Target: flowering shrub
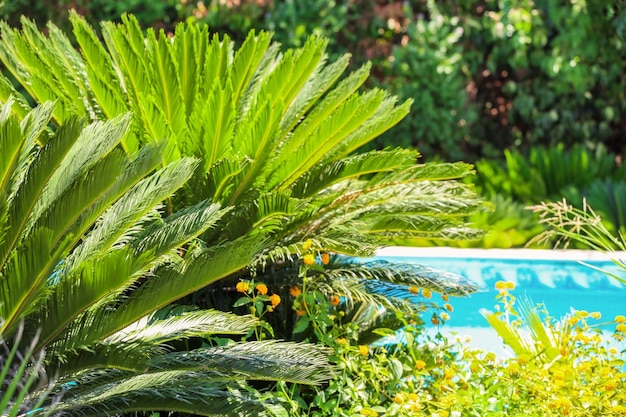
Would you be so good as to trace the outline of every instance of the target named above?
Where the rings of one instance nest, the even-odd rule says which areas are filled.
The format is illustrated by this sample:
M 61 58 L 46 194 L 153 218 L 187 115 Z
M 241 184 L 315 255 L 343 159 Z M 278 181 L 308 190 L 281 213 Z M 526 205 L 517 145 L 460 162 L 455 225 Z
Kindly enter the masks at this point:
M 341 314 L 329 299 L 325 304 L 319 299 L 309 305 L 300 320 L 314 323 L 324 312 L 326 318 L 318 333 L 320 341 L 333 349 L 339 372 L 327 386 L 313 391 L 301 391 L 296 386 L 282 392 L 291 406 L 290 415 L 325 416 L 420 416 L 449 417 L 474 416 L 488 417 L 513 416 L 626 416 L 625 364 L 623 340 L 626 333 L 626 318 L 620 315 L 609 321 L 601 322 L 601 313 L 576 311 L 558 321 L 536 306 L 530 308 L 541 321 L 532 325 L 541 325 L 548 339 L 533 335 L 524 319 L 526 313 L 511 292 L 516 288 L 512 282 L 498 282 L 498 313 L 493 313 L 495 318 L 508 325 L 513 333 L 526 340 L 505 339 L 513 350 L 513 356 L 505 358 L 469 347 L 467 337 L 451 341 L 438 334 L 426 333 L 427 325 L 417 315 L 397 317 L 404 322 L 403 333 L 399 335 L 384 329 L 378 329 L 378 334 L 390 336 L 387 340 L 400 339 L 401 343 L 363 345 L 358 339 L 359 329 L 340 320 Z M 600 331 L 599 324 L 611 327 L 612 331 Z M 434 314 L 439 324 L 446 313 Z M 305 299 L 307 294 L 299 291 L 296 298 Z

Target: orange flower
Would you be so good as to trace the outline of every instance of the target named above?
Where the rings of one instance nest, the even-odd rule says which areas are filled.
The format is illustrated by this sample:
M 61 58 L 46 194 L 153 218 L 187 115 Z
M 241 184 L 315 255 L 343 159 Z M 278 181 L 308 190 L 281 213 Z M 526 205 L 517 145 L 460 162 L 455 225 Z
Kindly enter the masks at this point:
M 268 291 L 268 289 L 266 285 L 262 283 L 258 284 L 255 287 L 259 294 L 264 295 L 266 295 Z
M 244 293 L 248 291 L 249 287 L 249 286 L 248 282 L 242 281 L 241 281 L 236 284 L 236 290 L 239 292 Z
M 604 387 L 607 391 L 611 391 L 616 389 L 618 384 L 617 383 L 617 382 L 613 380 L 609 380 L 605 382 Z
M 423 296 L 428 299 L 430 299 L 432 296 L 432 291 L 428 289 L 423 289 Z
M 449 298 L 447 294 L 442 294 L 441 297 L 444 301 L 448 302 L 449 300 Z
M 311 254 L 308 254 L 304 256 L 303 259 L 304 264 L 309 266 L 314 264 L 315 262 L 315 256 Z
M 330 255 L 327 253 L 322 253 L 321 256 L 321 260 L 323 265 L 328 265 L 330 261 Z
M 408 292 L 415 295 L 419 294 L 419 288 L 415 286 L 409 286 L 408 288 Z
M 420 370 L 422 370 L 426 368 L 426 362 L 422 360 L 417 360 L 415 363 L 415 369 Z
M 301 289 L 298 285 L 294 285 L 294 286 L 290 288 L 290 295 L 294 297 L 296 297 L 301 294 Z
M 434 325 L 438 325 L 440 324 L 440 320 L 437 314 L 433 314 L 433 316 L 431 318 L 431 323 Z
M 359 345 L 359 353 L 364 356 L 368 355 L 369 353 L 369 349 L 367 345 Z
M 446 303 L 444 306 L 449 312 L 453 312 L 454 308 L 453 307 L 451 304 Z
M 336 295 L 332 295 L 331 297 L 330 295 L 330 303 L 334 306 L 340 305 L 341 299 L 340 297 Z
M 274 308 L 279 304 L 280 304 L 281 300 L 280 296 L 276 294 L 272 294 L 269 298 L 271 303 Z
M 299 318 L 300 317 L 306 314 L 306 310 L 302 309 L 298 310 L 297 309 L 296 314 Z

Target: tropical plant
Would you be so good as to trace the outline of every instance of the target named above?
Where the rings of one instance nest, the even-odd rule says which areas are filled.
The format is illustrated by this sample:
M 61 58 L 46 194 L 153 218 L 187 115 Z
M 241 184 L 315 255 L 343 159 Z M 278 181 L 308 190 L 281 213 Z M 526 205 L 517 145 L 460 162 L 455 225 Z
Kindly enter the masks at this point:
M 132 111 L 131 133 L 120 142 L 128 154 L 169 136 L 162 158 L 162 165 L 178 160 L 182 155 L 198 157 L 202 160 L 183 192 L 173 198 L 169 207 L 184 206 L 208 199 L 228 210 L 217 225 L 201 234 L 207 245 L 262 234 L 272 240 L 264 254 L 264 262 L 301 254 L 302 242 L 311 237 L 316 249 L 352 255 L 370 255 L 377 248 L 403 237 L 465 237 L 478 235 L 476 231 L 465 226 L 463 216 L 482 206 L 470 187 L 454 180 L 472 173 L 469 164 L 416 164 L 417 151 L 392 149 L 354 154 L 354 151 L 397 123 L 408 111 L 410 101 L 397 105 L 395 98 L 378 89 L 357 92 L 368 76 L 368 64 L 338 81 L 349 62 L 349 55 L 327 64 L 325 56 L 326 40 L 310 36 L 303 48 L 281 52 L 268 33 L 250 34 L 236 52 L 228 37 L 209 36 L 205 26 L 180 24 L 172 37 L 149 30 L 144 35 L 133 16 L 124 16 L 122 24 L 102 23 L 103 46 L 83 18 L 73 14 L 72 23 L 80 51 L 76 51 L 57 27 L 50 23 L 46 37 L 25 19 L 21 31 L 3 24 L 0 58 L 36 102 L 53 99 L 59 103 L 52 115 L 61 126 L 73 112 L 95 119 L 110 119 Z M 3 80 L 0 97 L 17 93 L 7 80 Z M 14 104 L 16 112 L 29 111 L 24 98 Z
M 482 205 L 469 186 L 452 180 L 471 173 L 469 164 L 415 164 L 418 153 L 410 150 L 387 150 L 356 154 L 352 152 L 395 124 L 408 111 L 409 101 L 397 107 L 394 98 L 379 90 L 357 93 L 369 73 L 367 65 L 338 82 L 350 59 L 346 56 L 327 65 L 324 53 L 326 41 L 312 36 L 302 49 L 281 52 L 268 33 L 251 34 L 236 52 L 228 38 L 209 37 L 206 26 L 178 25 L 173 38 L 150 31 L 144 34 L 133 17 L 124 17 L 121 25 L 106 23 L 102 26 L 104 46 L 84 20 L 74 14 L 72 23 L 80 51 L 74 50 L 66 36 L 51 23 L 46 37 L 25 19 L 21 31 L 2 25 L 2 60 L 30 95 L 29 100 L 19 95 L 6 78 L 0 84 L 3 97 L 16 96 L 10 104 L 17 117 L 29 118 L 29 101 L 57 100 L 48 113 L 61 132 L 76 125 L 76 113 L 95 122 L 95 126 L 118 126 L 117 147 L 110 153 L 120 160 L 147 164 L 142 175 L 157 167 L 159 176 L 175 175 L 182 189 L 173 196 L 174 185 L 151 199 L 127 197 L 123 208 L 138 215 L 130 219 L 108 211 L 111 220 L 96 220 L 98 212 L 75 220 L 96 222 L 84 239 L 74 232 L 65 247 L 48 266 L 56 278 L 83 272 L 82 261 L 104 268 L 129 258 L 129 280 L 120 283 L 121 289 L 96 301 L 117 307 L 106 311 L 106 320 L 91 322 L 95 309 L 86 304 L 75 319 L 83 326 L 67 335 L 60 329 L 44 340 L 60 337 L 76 349 L 103 336 L 106 341 L 125 342 L 124 336 L 113 337 L 113 333 L 136 322 L 128 331 L 149 338 L 141 326 L 170 319 L 166 313 L 136 321 L 153 311 L 222 278 L 237 279 L 291 264 L 293 255 L 302 255 L 307 239 L 310 252 L 327 251 L 364 256 L 402 236 L 474 236 L 477 232 L 464 226 L 462 217 Z M 258 348 L 260 364 L 266 350 L 293 361 L 297 369 L 255 368 L 246 377 L 319 381 L 320 353 L 306 346 L 292 345 L 279 354 L 273 342 L 267 340 L 236 346 L 232 349 Z M 150 355 L 140 363 L 130 353 L 123 358 L 148 373 L 170 362 L 185 369 L 196 355 L 180 351 Z M 140 175 L 117 164 L 118 171 L 97 164 L 92 170 L 97 181 L 112 180 L 114 173 Z M 66 392 L 63 401 L 79 398 L 93 386 L 86 378 Z M 49 280 L 76 295 L 85 290 L 68 279 Z M 133 396 L 127 385 L 106 385 L 109 395 Z M 147 387 L 138 389 L 142 404 L 160 405 Z M 92 346 L 76 353 L 95 361 L 103 356 Z M 37 210 L 54 220 L 57 208 L 51 201 Z M 168 373 L 183 385 L 206 380 Z M 154 209 L 166 196 L 165 219 L 161 220 Z M 252 413 L 256 410 L 244 401 L 229 406 Z M 68 217 L 62 230 L 73 231 L 70 213 L 62 213 Z M 213 385 L 206 383 L 199 392 L 211 396 Z M 234 332 L 243 332 L 257 321 L 249 320 Z M 190 398 L 182 396 L 170 409 L 176 409 Z M 46 353 L 66 355 L 61 345 Z M 118 226 L 120 235 L 100 230 Z M 145 184 L 167 185 L 156 179 Z M 174 250 L 185 243 L 185 250 Z M 91 150 L 79 153 L 84 158 Z
M 236 344 L 235 339 L 257 324 L 256 318 L 214 311 L 169 306 L 179 298 L 248 266 L 263 249 L 266 240 L 262 233 L 207 246 L 195 238 L 215 225 L 228 212 L 217 203 L 204 201 L 163 217 L 163 203 L 188 180 L 199 161 L 185 157 L 162 166 L 163 140 L 142 147 L 134 153 L 126 153 L 118 146 L 129 133 L 131 115 L 121 115 L 109 121 L 88 124 L 83 118 L 68 117 L 57 130 L 49 128 L 56 105 L 45 103 L 19 117 L 10 111 L 14 104 L 10 99 L 0 110 L 0 312 L 0 335 L 13 352 L 46 352 L 43 361 L 46 376 L 55 377 L 51 399 L 63 393 L 60 403 L 46 402 L 30 412 L 92 415 L 144 410 L 175 410 L 207 415 L 241 414 L 258 415 L 278 406 L 245 389 L 245 379 L 281 379 L 304 383 L 317 383 L 330 375 L 325 353 L 312 346 L 268 341 Z M 26 397 L 7 394 L 6 401 L 24 400 L 24 405 L 39 395 L 44 379 L 29 379 Z M 195 340 L 190 349 L 173 349 L 179 339 Z M 5 363 L 1 371 L 3 376 L 12 369 Z M 41 364 L 35 355 L 32 370 Z M 222 336 L 218 344 L 212 335 Z M 236 338 L 227 343 L 228 334 Z

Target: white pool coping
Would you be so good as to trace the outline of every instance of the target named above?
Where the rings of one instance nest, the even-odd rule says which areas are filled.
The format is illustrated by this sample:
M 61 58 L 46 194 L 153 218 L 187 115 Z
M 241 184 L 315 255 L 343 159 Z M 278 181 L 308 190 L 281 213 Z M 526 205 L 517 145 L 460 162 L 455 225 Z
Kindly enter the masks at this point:
M 536 260 L 559 260 L 582 261 L 605 261 L 615 259 L 619 259 L 626 260 L 626 252 L 614 252 L 609 255 L 600 251 L 569 249 L 564 250 L 560 249 L 488 249 L 463 248 L 441 247 L 405 247 L 395 246 L 381 249 L 376 252 L 376 256 L 393 257 L 442 258 L 505 259 Z

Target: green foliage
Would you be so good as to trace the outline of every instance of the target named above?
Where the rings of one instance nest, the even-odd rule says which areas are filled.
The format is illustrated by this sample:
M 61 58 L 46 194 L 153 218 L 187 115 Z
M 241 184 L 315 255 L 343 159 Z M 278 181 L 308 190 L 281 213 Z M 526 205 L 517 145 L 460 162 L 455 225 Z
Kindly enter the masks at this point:
M 476 121 L 478 113 L 475 107 L 470 105 L 465 88 L 468 76 L 461 69 L 464 51 L 460 41 L 463 35 L 463 28 L 458 17 L 442 14 L 435 1 L 427 1 L 422 12 L 429 16 L 429 19 L 419 18 L 409 24 L 403 34 L 402 43 L 394 45 L 390 59 L 380 63 L 384 70 L 384 78 L 378 83 L 402 97 L 412 97 L 416 101 L 410 114 L 393 132 L 381 137 L 377 142 L 384 145 L 395 144 L 415 147 L 425 154 L 443 156 L 448 160 L 464 160 L 471 151 L 470 142 L 481 140 L 481 137 L 470 137 L 470 128 Z
M 42 26 L 50 20 L 61 24 L 67 20 L 70 10 L 73 9 L 84 16 L 91 22 L 98 22 L 104 20 L 118 21 L 123 13 L 134 13 L 143 25 L 153 25 L 157 27 L 171 27 L 179 17 L 177 9 L 180 2 L 176 0 L 161 0 L 157 1 L 137 0 L 121 0 L 117 1 L 99 0 L 57 0 L 53 2 L 46 0 L 5 0 L 0 3 L 0 19 L 4 20 L 14 26 L 19 24 L 22 16 L 27 16 Z
M 369 82 L 404 98 L 415 98 L 418 103 L 394 135 L 384 135 L 377 146 L 413 145 L 434 159 L 474 161 L 482 157 L 500 159 L 504 149 L 518 149 L 526 152 L 533 147 L 577 144 L 594 147 L 601 144 L 616 152 L 621 152 L 621 138 L 624 124 L 624 74 L 626 10 L 620 0 L 561 1 L 491 0 L 478 4 L 472 0 L 455 1 L 357 2 L 340 0 L 210 1 L 173 1 L 148 2 L 144 0 L 73 2 L 65 0 L 52 7 L 42 1 L 27 2 L 15 0 L 3 3 L 0 13 L 15 26 L 21 13 L 35 18 L 40 25 L 47 20 L 63 22 L 69 6 L 74 5 L 92 24 L 104 18 L 119 21 L 121 11 L 135 13 L 141 25 L 171 29 L 177 19 L 208 23 L 212 31 L 227 34 L 240 44 L 251 29 L 275 31 L 275 39 L 287 47 L 302 47 L 310 33 L 329 38 L 328 55 L 334 59 L 348 52 L 352 54 L 352 67 L 356 68 L 367 60 L 372 60 L 375 79 Z
M 46 352 L 38 366 L 36 357 L 31 369 L 44 365 L 45 373 L 30 375 L 21 371 L 28 383 L 5 400 L 26 405 L 45 391 L 45 375 L 56 378 L 51 393 L 63 393 L 62 401 L 43 403 L 33 414 L 75 413 L 90 414 L 158 409 L 210 414 L 264 413 L 266 407 L 254 393 L 242 394 L 234 389 L 233 380 L 240 384 L 247 379 L 281 379 L 315 384 L 329 376 L 325 354 L 311 345 L 223 342 L 218 345 L 213 335 L 242 335 L 257 324 L 257 320 L 212 310 L 162 309 L 199 288 L 226 277 L 249 265 L 259 255 L 265 244 L 263 234 L 206 247 L 196 237 L 213 227 L 227 212 L 208 200 L 163 217 L 163 201 L 172 196 L 191 176 L 199 161 L 184 157 L 165 165 L 161 164 L 162 142 L 145 146 L 133 154 L 124 153 L 119 145 L 130 133 L 131 115 L 122 115 L 105 122 L 86 123 L 84 119 L 69 116 L 57 130 L 51 126 L 54 104 L 42 104 L 21 118 L 11 112 L 11 99 L 0 111 L 0 315 L 0 335 L 13 352 Z M 173 351 L 170 343 L 197 337 L 201 342 L 195 349 Z M 2 384 L 11 366 L 2 367 Z M 30 366 L 27 358 L 20 366 Z M 237 361 L 227 361 L 237 354 Z
M 416 151 L 393 149 L 351 154 L 397 123 L 408 111 L 410 100 L 398 105 L 394 97 L 381 90 L 357 91 L 367 78 L 369 67 L 364 66 L 338 81 L 348 64 L 347 55 L 330 64 L 325 59 L 326 40 L 311 36 L 303 48 L 280 53 L 268 33 L 250 34 L 236 52 L 229 38 L 209 37 L 205 25 L 179 25 L 173 39 L 150 30 L 144 35 L 133 17 L 123 17 L 124 24 L 103 23 L 104 46 L 81 17 L 74 15 L 71 20 L 80 50 L 75 52 L 58 29 L 50 24 L 50 37 L 43 36 L 25 19 L 23 31 L 2 27 L 5 52 L 0 58 L 36 101 L 55 98 L 59 103 L 54 119 L 61 124 L 74 111 L 96 119 L 107 119 L 132 110 L 132 134 L 123 138 L 123 149 L 131 153 L 146 143 L 157 143 L 164 137 L 171 138 L 162 155 L 164 164 L 178 159 L 183 155 L 201 158 L 201 165 L 174 204 L 183 206 L 207 199 L 230 208 L 218 226 L 202 234 L 204 242 L 211 243 L 268 232 L 274 246 L 265 254 L 270 258 L 300 253 L 297 243 L 314 236 L 327 251 L 356 255 L 369 255 L 376 248 L 402 237 L 433 236 L 474 236 L 476 232 L 464 226 L 463 216 L 481 206 L 470 187 L 452 180 L 471 174 L 469 164 L 415 164 Z M 5 81 L 4 94 L 16 93 Z
M 23 331 L 22 325 L 18 330 L 14 345 L 10 345 L 0 336 L 0 392 L 2 396 L 0 400 L 0 408 L 3 416 L 12 417 L 36 412 L 51 395 L 53 381 L 47 381 L 48 377 L 45 373 L 44 358 L 44 351 L 35 351 L 35 346 L 38 342 L 38 335 L 32 338 L 24 353 L 19 351 Z M 56 397 L 53 402 L 59 401 Z
M 500 194 L 494 194 L 488 201 L 493 209 L 476 212 L 466 218 L 470 224 L 485 231 L 485 234 L 477 239 L 469 240 L 418 239 L 414 240 L 400 240 L 397 244 L 412 246 L 434 246 L 471 247 L 490 249 L 491 248 L 506 248 L 524 247 L 536 236 L 545 230 L 539 222 L 539 217 L 528 210 L 527 205 Z
M 474 236 L 479 232 L 464 225 L 463 217 L 483 205 L 469 186 L 456 180 L 472 173 L 469 164 L 416 164 L 417 151 L 394 149 L 353 153 L 398 122 L 408 111 L 410 101 L 399 104 L 383 90 L 358 91 L 368 77 L 368 65 L 342 77 L 349 60 L 347 55 L 329 64 L 325 57 L 326 40 L 311 36 L 302 48 L 282 53 L 267 33 L 251 33 L 237 50 L 228 37 L 210 36 L 205 25 L 179 25 L 173 38 L 151 30 L 144 34 L 134 16 L 124 16 L 121 24 L 102 24 L 103 44 L 83 18 L 71 15 L 78 51 L 58 27 L 49 23 L 47 36 L 25 19 L 20 31 L 2 23 L 2 61 L 35 101 L 55 100 L 57 105 L 45 107 L 48 120 L 33 125 L 57 127 L 79 138 L 75 147 L 68 137 L 67 156 L 42 162 L 41 172 L 51 172 L 50 187 L 35 183 L 43 192 L 40 203 L 26 201 L 24 212 L 6 219 L 29 219 L 29 206 L 33 219 L 20 226 L 25 232 L 41 230 L 41 245 L 25 253 L 41 255 L 55 249 L 50 257 L 31 255 L 37 274 L 20 270 L 16 277 L 34 276 L 35 293 L 21 280 L 25 301 L 39 300 L 49 313 L 42 333 L 47 352 L 65 380 L 76 381 L 57 410 L 109 407 L 122 411 L 157 409 L 196 413 L 253 414 L 281 408 L 241 381 L 248 379 L 316 383 L 327 377 L 321 351 L 308 345 L 262 340 L 269 328 L 248 330 L 259 322 L 246 316 L 237 320 L 225 313 L 196 311 L 171 318 L 160 310 L 183 297 L 202 297 L 200 290 L 225 278 L 231 282 L 276 268 L 289 268 L 304 251 L 308 237 L 313 251 L 365 255 L 401 237 L 434 236 Z M 34 314 L 32 325 L 43 323 L 42 309 L 5 293 L 2 313 L 7 319 L 7 332 L 17 320 Z M 2 98 L 17 97 L 5 106 L 26 120 L 32 119 L 27 100 L 4 78 L 0 90 Z M 251 305 L 259 315 L 280 306 L 270 294 L 239 300 L 241 308 Z M 21 241 L 20 228 L 10 227 L 4 237 L 11 251 Z M 241 344 L 213 336 L 229 333 L 249 341 Z M 83 133 L 75 113 L 93 122 Z M 104 383 L 90 369 L 104 366 Z M 190 353 L 180 338 L 200 345 Z M 146 324 L 157 330 L 144 331 Z
M 543 147 L 532 148 L 528 156 L 517 151 L 505 151 L 506 162 L 504 167 L 497 163 L 484 160 L 477 162 L 477 183 L 487 195 L 503 194 L 523 203 L 537 203 L 543 200 L 558 199 L 568 192 L 577 192 L 584 195 L 586 189 L 590 189 L 594 181 L 623 177 L 623 168 L 616 163 L 617 157 L 601 148 L 593 152 L 582 146 L 575 146 L 567 150 L 563 144 L 549 148 Z
M 506 161 L 504 165 L 492 161 L 482 160 L 477 162 L 477 186 L 495 202 L 496 212 L 515 211 L 513 207 L 534 204 L 544 201 L 557 201 L 564 197 L 574 202 L 578 208 L 583 208 L 583 204 L 588 204 L 594 207 L 602 217 L 604 223 L 613 232 L 624 231 L 624 216 L 626 205 L 624 189 L 624 166 L 617 163 L 619 158 L 614 154 L 607 152 L 601 147 L 593 151 L 578 145 L 567 150 L 563 144 L 549 148 L 539 147 L 533 148 L 528 156 L 516 151 L 505 151 Z M 538 218 L 534 216 L 535 221 L 519 223 L 517 230 L 526 235 L 525 243 L 542 229 L 537 224 Z M 529 214 L 511 215 L 509 222 L 514 222 L 516 217 L 529 218 Z M 482 224 L 478 218 L 479 223 L 473 223 L 478 226 Z M 490 220 L 498 221 L 497 216 Z

